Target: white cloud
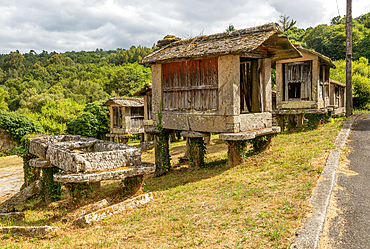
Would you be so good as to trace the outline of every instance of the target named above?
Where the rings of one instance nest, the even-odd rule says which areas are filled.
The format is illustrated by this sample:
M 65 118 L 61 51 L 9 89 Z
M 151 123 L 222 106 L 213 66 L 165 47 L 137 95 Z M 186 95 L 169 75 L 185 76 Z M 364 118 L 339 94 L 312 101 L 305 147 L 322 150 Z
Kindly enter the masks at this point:
M 24 53 L 32 49 L 39 52 L 43 50 L 60 52 L 73 50 L 77 51 L 84 50 L 127 48 L 133 45 L 151 46 L 167 34 L 172 34 L 182 37 L 196 36 L 202 33 L 209 34 L 224 31 L 231 22 L 236 28 L 244 28 L 271 22 L 277 22 L 280 15 L 286 14 L 297 21 L 297 26 L 304 28 L 322 23 L 330 23 L 331 18 L 338 15 L 336 0 L 258 0 L 216 0 L 212 1 L 190 0 L 144 0 L 48 0 L 1 0 L 0 5 L 0 53 L 8 53 L 17 49 Z M 366 0 L 353 0 L 353 17 L 370 12 L 370 3 Z M 345 15 L 346 0 L 338 0 L 341 15 Z

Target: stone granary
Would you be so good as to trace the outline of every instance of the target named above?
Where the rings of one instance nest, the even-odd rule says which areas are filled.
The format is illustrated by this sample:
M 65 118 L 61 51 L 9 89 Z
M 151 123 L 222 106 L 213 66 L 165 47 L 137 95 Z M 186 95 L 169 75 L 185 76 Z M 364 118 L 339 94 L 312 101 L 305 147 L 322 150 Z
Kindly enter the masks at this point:
M 30 167 L 43 168 L 58 168 L 64 170 L 53 175 L 54 182 L 59 182 L 72 184 L 93 183 L 100 185 L 100 182 L 104 180 L 117 180 L 135 176 L 141 176 L 141 178 L 146 174 L 153 174 L 155 168 L 153 164 L 146 164 L 141 162 L 141 149 L 124 144 L 120 144 L 91 138 L 74 135 L 56 135 L 52 136 L 41 136 L 30 139 L 29 152 L 38 158 L 29 161 Z
M 299 128 L 303 123 L 304 117 L 304 113 L 322 114 L 327 113 L 330 107 L 330 68 L 336 68 L 331 59 L 321 54 L 304 48 L 299 44 L 295 45 L 304 57 L 289 59 L 280 59 L 276 61 L 276 108 L 274 111 L 279 121 L 279 126 L 283 128 L 285 117 L 284 115 L 289 115 L 291 119 L 296 119 L 297 125 Z
M 152 127 L 153 125 L 152 112 L 152 83 L 148 83 L 144 85 L 145 86 L 133 94 L 133 96 L 142 96 L 144 100 L 144 127 Z M 141 142 L 141 147 L 144 151 L 150 148 L 149 144 L 152 140 L 151 138 L 151 134 L 146 133 L 144 137 L 144 141 Z
M 346 105 L 345 92 L 346 85 L 338 81 L 337 81 L 330 79 L 330 105 L 332 108 L 332 114 L 336 116 L 341 116 L 345 115 L 346 110 L 345 103 Z
M 271 64 L 277 60 L 302 57 L 300 53 L 289 41 L 286 37 L 278 36 L 284 32 L 279 25 L 272 23 L 265 25 L 206 36 L 200 36 L 184 40 L 175 39 L 144 58 L 143 63 L 149 63 L 152 68 L 152 103 L 154 124 L 164 129 L 183 131 L 181 136 L 190 137 L 190 141 L 208 136 L 210 132 L 220 133 L 220 139 L 228 141 L 230 145 L 237 141 L 244 141 L 260 135 L 273 133 L 280 130 L 272 128 L 271 81 Z M 229 163 L 233 164 L 234 156 L 230 157 L 235 151 L 233 146 L 229 146 Z
M 110 137 L 110 141 L 114 142 L 114 138 L 117 138 L 117 142 L 120 142 L 127 143 L 129 136 L 133 134 L 141 134 L 142 141 L 144 138 L 144 98 L 117 97 L 113 97 L 106 102 L 101 106 L 109 106 L 110 110 L 110 133 L 106 134 L 107 137 Z

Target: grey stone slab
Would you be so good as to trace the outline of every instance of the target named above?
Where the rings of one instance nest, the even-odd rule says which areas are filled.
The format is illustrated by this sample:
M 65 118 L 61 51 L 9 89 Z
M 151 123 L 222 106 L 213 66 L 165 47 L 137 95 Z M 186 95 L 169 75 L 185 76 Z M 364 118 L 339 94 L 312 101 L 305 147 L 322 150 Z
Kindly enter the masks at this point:
M 272 128 L 268 128 L 257 130 L 245 132 L 233 133 L 223 133 L 219 134 L 219 138 L 220 140 L 237 141 L 253 139 L 257 136 L 266 135 L 280 132 L 280 127 L 274 127 Z
M 105 208 L 92 213 L 86 215 L 76 220 L 75 219 L 75 223 L 79 225 L 90 224 L 96 221 L 98 221 L 118 213 L 120 213 L 128 209 L 132 209 L 145 204 L 153 200 L 153 194 L 151 193 L 148 193 L 141 195 L 131 199 L 125 201 Z
M 65 135 L 60 135 L 58 136 L 46 136 L 35 138 L 30 141 L 30 153 L 31 153 L 40 157 L 40 155 L 49 160 L 51 165 L 73 173 L 100 170 L 112 169 L 131 166 L 139 166 L 141 163 L 141 149 L 127 145 L 104 141 L 92 138 L 88 138 L 79 136 Z M 31 162 L 36 164 L 36 161 Z
M 200 138 L 209 137 L 210 135 L 210 133 L 195 132 L 191 131 L 183 131 L 179 134 L 184 137 L 195 138 Z
M 20 192 L 15 195 L 9 199 L 0 204 L 0 212 L 2 213 L 6 212 L 10 209 L 21 203 L 30 197 L 36 194 L 40 193 L 41 189 L 42 186 L 41 181 L 38 180 L 34 182 L 29 186 L 24 189 Z
M 29 161 L 29 165 L 32 167 L 45 168 L 54 167 L 54 166 L 50 164 L 50 161 L 44 158 L 38 158 L 36 159 L 32 159 Z
M 155 172 L 155 164 L 144 164 L 140 167 L 134 167 L 122 169 L 108 171 L 93 173 L 75 173 L 61 172 L 54 174 L 54 181 L 58 182 L 69 183 L 74 183 L 95 182 L 99 182 L 105 180 L 115 180 L 124 179 L 124 178 L 138 175 L 142 175 L 151 174 Z

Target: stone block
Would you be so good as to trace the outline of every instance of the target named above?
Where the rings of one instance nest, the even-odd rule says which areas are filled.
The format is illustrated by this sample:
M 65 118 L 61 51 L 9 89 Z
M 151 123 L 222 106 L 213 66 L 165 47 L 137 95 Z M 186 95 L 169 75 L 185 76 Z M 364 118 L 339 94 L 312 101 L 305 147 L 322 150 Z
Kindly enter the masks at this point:
M 50 161 L 44 158 L 39 158 L 35 159 L 31 159 L 29 162 L 29 166 L 33 167 L 42 168 L 47 168 L 54 167 L 54 166 L 50 164 Z
M 53 166 L 76 173 L 79 172 L 112 169 L 131 166 L 137 166 L 141 165 L 141 150 L 131 146 L 104 141 L 92 138 L 88 138 L 79 136 L 65 135 L 61 135 L 59 136 L 45 136 L 37 138 L 31 140 L 30 145 L 30 153 L 48 159 Z
M 145 163 L 140 167 L 136 167 L 120 169 L 101 172 L 93 173 L 78 173 L 60 172 L 54 175 L 54 181 L 58 182 L 69 183 L 80 183 L 95 182 L 99 182 L 105 180 L 116 180 L 123 179 L 127 177 L 131 177 L 133 176 L 151 174 L 155 172 L 155 164 Z
M 26 200 L 30 197 L 32 196 L 40 193 L 42 186 L 41 181 L 37 180 L 27 187 L 20 192 L 13 196 L 9 199 L 0 204 L 0 213 L 4 213 Z
M 76 220 L 75 221 L 76 224 L 81 225 L 90 224 L 93 222 L 98 221 L 105 218 L 124 211 L 128 209 L 132 209 L 145 204 L 153 200 L 153 196 L 152 193 L 148 193 L 141 195 L 131 199 L 125 201 L 105 208 L 92 213 L 86 215 Z

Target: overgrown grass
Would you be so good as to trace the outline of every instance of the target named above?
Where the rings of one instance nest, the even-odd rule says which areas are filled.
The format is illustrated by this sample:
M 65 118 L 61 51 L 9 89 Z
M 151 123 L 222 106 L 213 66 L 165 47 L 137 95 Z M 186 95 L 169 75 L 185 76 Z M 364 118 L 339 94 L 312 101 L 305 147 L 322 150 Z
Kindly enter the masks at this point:
M 0 168 L 15 167 L 21 167 L 23 164 L 23 160 L 22 158 L 15 155 L 10 155 L 12 156 L 0 157 Z
M 62 228 L 56 236 L 46 239 L 8 236 L 0 241 L 4 245 L 22 246 L 26 248 L 63 248 L 67 247 L 80 248 L 190 248 L 194 247 L 209 248 L 287 248 L 293 239 L 295 231 L 302 220 L 308 207 L 308 200 L 325 163 L 326 158 L 331 149 L 343 122 L 339 119 L 321 126 L 316 130 L 297 133 L 279 135 L 273 139 L 271 151 L 248 157 L 242 165 L 229 169 L 226 165 L 227 146 L 214 138 L 208 149 L 207 168 L 191 172 L 185 166 L 177 167 L 170 173 L 162 177 L 149 179 L 145 183 L 145 191 L 156 192 L 155 201 L 144 207 L 122 213 L 85 228 L 78 228 L 69 223 L 60 223 L 60 216 L 73 211 L 66 209 L 35 208 L 26 212 L 26 221 L 16 224 L 36 224 L 39 220 L 43 224 L 53 225 Z M 171 150 L 172 154 L 183 155 L 186 143 L 182 141 L 174 144 Z M 142 156 L 145 161 L 154 161 L 154 152 L 150 151 Z M 7 225 L 3 221 L 2 226 Z

